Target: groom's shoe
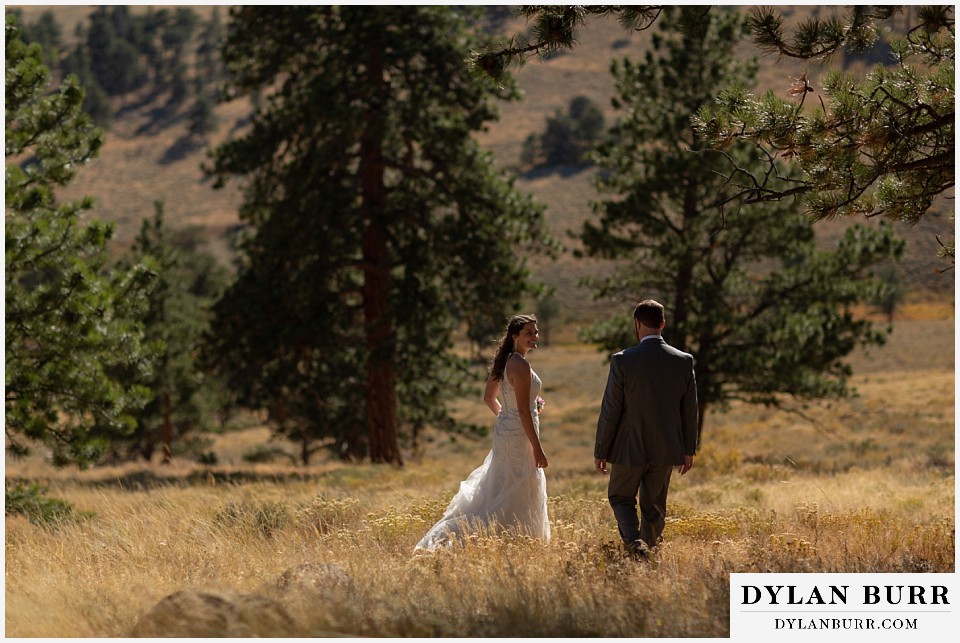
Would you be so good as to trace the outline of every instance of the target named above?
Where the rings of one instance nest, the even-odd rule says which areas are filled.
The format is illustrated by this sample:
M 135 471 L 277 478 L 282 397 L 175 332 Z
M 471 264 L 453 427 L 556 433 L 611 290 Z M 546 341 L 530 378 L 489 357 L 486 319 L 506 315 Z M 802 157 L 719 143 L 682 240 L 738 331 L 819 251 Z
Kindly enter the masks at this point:
M 629 555 L 636 560 L 645 560 L 651 555 L 651 551 L 644 541 L 638 539 L 626 545 L 626 550 Z

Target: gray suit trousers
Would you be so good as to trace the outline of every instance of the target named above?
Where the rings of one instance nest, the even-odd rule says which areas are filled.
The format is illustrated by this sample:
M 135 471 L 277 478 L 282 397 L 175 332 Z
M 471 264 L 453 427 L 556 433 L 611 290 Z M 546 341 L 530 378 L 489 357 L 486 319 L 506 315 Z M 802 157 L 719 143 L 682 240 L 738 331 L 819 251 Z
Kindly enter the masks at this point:
M 648 464 L 636 467 L 612 463 L 608 489 L 608 498 L 617 521 L 620 535 L 625 545 L 629 545 L 639 539 L 644 541 L 648 547 L 653 548 L 661 541 L 665 522 L 668 487 L 674 465 L 662 464 Z M 639 495 L 640 517 L 637 512 L 637 501 Z

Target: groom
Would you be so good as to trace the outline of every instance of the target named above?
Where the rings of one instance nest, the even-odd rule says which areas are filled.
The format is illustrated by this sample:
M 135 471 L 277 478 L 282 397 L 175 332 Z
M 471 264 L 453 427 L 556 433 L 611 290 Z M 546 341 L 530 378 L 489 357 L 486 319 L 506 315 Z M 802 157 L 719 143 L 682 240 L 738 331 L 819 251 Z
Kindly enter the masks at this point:
M 663 306 L 652 300 L 645 300 L 636 306 L 634 313 L 635 331 L 639 344 L 612 355 L 608 379 L 598 421 L 595 450 L 595 464 L 599 473 L 606 474 L 608 463 L 613 465 L 608 488 L 608 497 L 618 524 L 619 533 L 628 551 L 638 557 L 643 556 L 660 542 L 665 523 L 667 493 L 672 470 L 675 465 L 682 476 L 691 469 L 699 441 L 697 393 L 693 357 L 668 345 L 660 335 L 665 323 Z M 639 493 L 640 520 L 636 512 Z

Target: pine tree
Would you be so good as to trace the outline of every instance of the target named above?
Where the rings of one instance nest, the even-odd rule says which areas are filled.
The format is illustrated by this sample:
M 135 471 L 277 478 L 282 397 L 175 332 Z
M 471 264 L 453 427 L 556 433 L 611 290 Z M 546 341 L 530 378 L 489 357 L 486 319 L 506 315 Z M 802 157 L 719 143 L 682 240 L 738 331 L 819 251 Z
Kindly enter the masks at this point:
M 205 83 L 218 82 L 222 75 L 222 68 L 220 54 L 224 36 L 219 7 L 214 7 L 211 18 L 201 33 L 200 43 L 197 48 L 197 74 Z
M 84 95 L 74 76 L 68 77 L 55 93 L 48 94 L 49 71 L 41 64 L 42 53 L 38 45 L 27 46 L 20 40 L 15 18 L 7 17 L 5 50 L 6 145 L 5 298 L 5 402 L 7 447 L 14 456 L 28 453 L 32 444 L 43 443 L 52 450 L 55 465 L 95 463 L 112 441 L 129 433 L 135 425 L 134 413 L 148 400 L 149 391 L 119 377 L 120 372 L 147 373 L 150 358 L 141 344 L 142 330 L 137 318 L 142 311 L 150 275 L 145 264 L 126 270 L 110 270 L 104 248 L 111 234 L 111 226 L 94 220 L 83 226 L 81 216 L 93 206 L 90 197 L 73 203 L 57 204 L 54 191 L 70 182 L 79 168 L 95 157 L 103 142 L 102 134 L 81 110 Z
M 179 105 L 186 101 L 190 89 L 188 77 L 188 67 L 182 59 L 177 59 L 170 68 L 171 75 L 169 84 L 170 94 L 168 103 L 172 105 Z
M 201 89 L 199 89 L 196 100 L 187 115 L 188 123 L 188 130 L 193 136 L 203 137 L 212 132 L 216 131 L 218 120 L 214 110 L 215 100 Z
M 86 34 L 86 44 L 90 58 L 90 67 L 99 85 L 110 95 L 117 96 L 130 92 L 141 86 L 147 77 L 140 66 L 138 49 L 129 41 L 117 34 L 115 22 L 128 33 L 128 26 L 126 18 L 119 18 L 115 21 L 114 16 L 123 14 L 121 7 L 111 12 L 106 7 L 100 7 L 90 15 L 90 25 Z
M 756 66 L 739 61 L 732 51 L 743 34 L 744 20 L 737 14 L 704 13 L 701 29 L 679 31 L 674 10 L 664 9 L 643 62 L 613 61 L 618 96 L 614 104 L 625 113 L 597 154 L 602 171 L 597 186 L 614 197 L 594 204 L 600 221 L 586 223 L 581 235 L 587 255 L 620 260 L 614 275 L 595 282 L 597 296 L 619 302 L 655 298 L 666 306 L 669 320 L 663 336 L 670 344 L 695 355 L 702 423 L 706 409 L 735 399 L 780 406 L 787 396 L 806 399 L 846 395 L 849 370 L 842 360 L 855 346 L 882 342 L 883 334 L 853 315 L 853 307 L 876 296 L 884 286 L 868 276 L 870 267 L 903 251 L 887 226 L 851 227 L 834 250 L 817 250 L 812 223 L 795 205 L 786 202 L 721 209 L 716 204 L 734 190 L 717 172 L 724 160 L 702 152 L 705 145 L 693 128 L 691 119 L 701 104 L 728 82 L 751 83 Z M 583 336 L 608 351 L 620 350 L 635 342 L 629 309 L 623 309 L 615 321 L 598 323 Z M 748 168 L 764 163 L 749 151 L 735 146 L 728 152 Z
M 152 7 L 148 7 L 146 12 L 142 17 L 142 41 L 138 50 L 144 56 L 147 73 L 151 78 L 154 92 L 159 92 L 166 84 L 166 75 L 164 50 L 160 40 L 160 36 L 169 16 L 169 10 L 165 9 L 154 10 Z
M 800 195 L 815 220 L 852 215 L 881 216 L 914 225 L 943 193 L 951 193 L 955 180 L 955 47 L 953 6 L 920 8 L 918 24 L 905 38 L 893 40 L 894 65 L 876 65 L 864 78 L 835 69 L 816 79 L 800 76 L 791 90 L 792 100 L 780 98 L 772 90 L 756 98 L 738 83 L 722 89 L 716 100 L 704 105 L 695 119 L 701 134 L 721 150 L 735 140 L 750 141 L 766 152 L 769 164 L 748 173 L 731 160 L 727 175 L 736 175 L 743 195 L 750 201 L 769 201 Z M 872 45 L 879 37 L 878 20 L 891 18 L 893 7 L 855 7 L 848 20 L 815 20 L 788 42 L 779 10 L 758 7 L 751 12 L 751 24 L 758 44 L 764 51 L 804 59 L 821 59 L 844 47 L 857 51 Z M 946 244 L 943 255 L 953 257 L 953 243 Z
M 83 111 L 89 115 L 97 126 L 108 128 L 113 118 L 113 108 L 110 98 L 100 85 L 92 71 L 90 57 L 86 47 L 78 44 L 64 60 L 62 67 L 64 74 L 76 76 L 79 84 L 83 89 L 84 93 Z
M 599 141 L 605 124 L 603 115 L 598 106 L 586 96 L 579 95 L 571 99 L 566 112 L 562 113 L 558 109 L 553 116 L 547 119 L 545 129 L 542 134 L 531 134 L 525 141 L 522 152 L 522 163 L 529 165 L 543 165 L 553 167 L 563 165 L 574 165 L 583 163 L 588 160 L 588 154 Z
M 157 274 L 143 319 L 146 339 L 159 347 L 154 356 L 151 376 L 140 381 L 153 392 L 153 400 L 138 414 L 136 431 L 128 438 L 114 444 L 116 457 L 142 457 L 149 462 L 158 446 L 162 446 L 164 463 L 175 453 L 195 452 L 200 445 L 198 434 L 213 427 L 213 419 L 221 404 L 222 395 L 216 380 L 203 376 L 198 361 L 199 345 L 209 325 L 212 305 L 225 289 L 228 281 L 227 272 L 212 255 L 201 248 L 200 231 L 190 228 L 171 229 L 163 220 L 163 203 L 156 202 L 154 218 L 144 221 L 127 261 L 135 264 L 150 260 Z M 120 447 L 131 446 L 126 452 Z
M 460 12 L 446 7 L 299 6 L 234 8 L 224 55 L 237 94 L 265 93 L 263 108 L 255 113 L 249 134 L 216 150 L 214 172 L 222 179 L 248 175 L 241 215 L 251 226 L 238 279 L 218 305 L 212 340 L 216 363 L 231 374 L 231 388 L 241 391 L 246 402 L 267 405 L 279 431 L 301 442 L 304 462 L 323 439 L 333 438 L 344 455 L 357 456 L 367 446 L 372 461 L 401 463 L 400 437 L 414 438 L 425 426 L 452 426 L 443 401 L 460 383 L 463 365 L 451 352 L 451 333 L 461 319 L 496 310 L 504 319 L 529 285 L 524 256 L 544 243 L 541 208 L 517 192 L 471 136 L 495 116 L 490 100 L 499 89 L 472 74 L 467 62 L 469 42 Z
M 171 96 L 169 101 L 173 104 L 179 104 L 186 100 L 189 89 L 189 80 L 188 76 L 190 68 L 187 58 L 187 48 L 192 41 L 199 22 L 199 16 L 188 7 L 177 7 L 172 16 L 165 24 L 161 34 L 162 48 L 168 55 L 165 65 Z

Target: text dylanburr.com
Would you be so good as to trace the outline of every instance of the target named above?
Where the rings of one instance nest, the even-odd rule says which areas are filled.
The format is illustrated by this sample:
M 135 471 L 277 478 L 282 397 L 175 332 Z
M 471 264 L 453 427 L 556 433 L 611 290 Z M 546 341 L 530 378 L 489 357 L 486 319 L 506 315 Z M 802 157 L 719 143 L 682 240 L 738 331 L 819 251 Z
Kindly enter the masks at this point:
M 730 635 L 732 640 L 758 640 L 759 636 L 770 635 L 782 638 L 822 641 L 878 640 L 886 638 L 910 641 L 938 635 L 952 641 L 960 629 L 960 588 L 957 575 L 940 573 L 882 574 L 824 574 L 814 573 L 762 574 L 731 573 L 730 578 Z

